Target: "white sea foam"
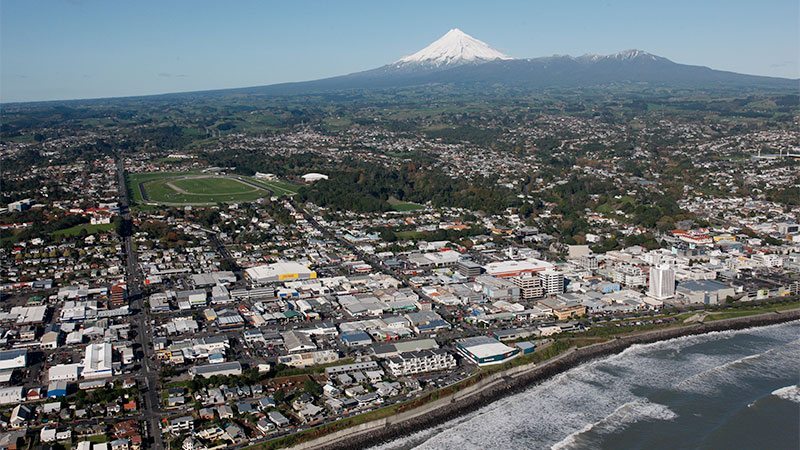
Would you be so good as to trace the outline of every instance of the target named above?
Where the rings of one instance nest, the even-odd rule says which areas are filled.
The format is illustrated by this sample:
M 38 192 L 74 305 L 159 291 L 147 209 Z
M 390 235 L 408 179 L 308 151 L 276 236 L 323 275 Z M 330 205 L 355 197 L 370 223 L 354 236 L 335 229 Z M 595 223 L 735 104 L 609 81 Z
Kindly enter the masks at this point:
M 800 385 L 791 385 L 776 390 L 772 392 L 772 395 L 776 396 L 782 399 L 791 401 L 796 403 L 800 403 Z
M 598 434 L 610 434 L 621 430 L 636 422 L 647 420 L 673 420 L 679 416 L 665 405 L 650 402 L 645 399 L 639 399 L 634 401 L 628 402 L 619 407 L 607 416 L 593 423 L 588 424 L 578 431 L 572 433 L 551 447 L 551 450 L 564 450 L 578 447 L 580 443 L 580 437 L 590 432 Z

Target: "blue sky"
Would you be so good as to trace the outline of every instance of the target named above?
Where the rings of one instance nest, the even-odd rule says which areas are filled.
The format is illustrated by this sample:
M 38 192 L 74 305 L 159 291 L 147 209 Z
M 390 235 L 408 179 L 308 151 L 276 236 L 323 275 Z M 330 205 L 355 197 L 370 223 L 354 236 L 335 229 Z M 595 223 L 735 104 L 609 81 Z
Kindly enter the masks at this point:
M 493 1 L 422 1 L 336 0 L 248 1 L 162 0 L 108 1 L 76 0 L 64 1 L 4 0 L 0 2 L 0 98 L 1 102 L 122 96 L 260 85 L 333 76 L 381 66 L 420 49 L 455 26 L 513 57 L 533 57 L 557 54 L 611 53 L 630 48 L 641 49 L 680 62 L 745 73 L 800 78 L 800 3 L 796 0 L 590 1 L 550 0 Z

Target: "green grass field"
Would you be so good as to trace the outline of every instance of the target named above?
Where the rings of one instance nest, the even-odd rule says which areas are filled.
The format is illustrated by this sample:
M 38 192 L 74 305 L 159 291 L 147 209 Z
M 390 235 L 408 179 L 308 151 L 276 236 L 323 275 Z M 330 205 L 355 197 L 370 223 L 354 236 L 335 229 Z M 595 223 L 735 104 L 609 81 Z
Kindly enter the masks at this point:
M 241 202 L 253 201 L 258 199 L 275 195 L 294 195 L 297 191 L 295 185 L 281 181 L 272 181 L 260 180 L 250 177 L 222 176 L 192 172 L 179 173 L 174 172 L 153 172 L 128 174 L 128 183 L 133 202 L 138 205 L 154 204 L 175 205 L 208 205 L 218 203 Z
M 52 233 L 52 236 L 58 237 L 59 236 L 66 236 L 71 237 L 78 236 L 83 229 L 87 230 L 87 234 L 93 234 L 110 231 L 114 229 L 115 225 L 113 222 L 108 224 L 99 224 L 95 225 L 89 224 L 82 224 L 72 227 L 64 229 L 58 230 Z
M 297 186 L 293 184 L 283 181 L 271 181 L 262 179 L 250 178 L 247 180 L 255 184 L 261 186 L 273 192 L 276 196 L 286 195 L 290 196 L 297 193 Z
M 243 194 L 252 191 L 254 188 L 234 179 L 214 177 L 205 177 L 201 178 L 193 178 L 177 179 L 168 181 L 171 188 L 173 186 L 190 193 L 198 195 L 222 195 Z
M 388 202 L 392 207 L 394 211 L 403 212 L 415 211 L 417 210 L 424 209 L 424 206 L 417 203 L 409 202 L 402 201 L 394 198 L 389 198 Z

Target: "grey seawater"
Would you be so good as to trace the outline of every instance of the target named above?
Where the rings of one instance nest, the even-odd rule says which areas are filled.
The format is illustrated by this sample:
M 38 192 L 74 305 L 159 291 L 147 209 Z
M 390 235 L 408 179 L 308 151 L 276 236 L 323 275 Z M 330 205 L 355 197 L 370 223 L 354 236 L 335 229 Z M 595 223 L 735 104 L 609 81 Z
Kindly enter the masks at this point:
M 772 326 L 684 337 L 652 344 L 634 346 L 619 354 L 587 363 L 526 390 L 444 424 L 374 447 L 375 450 L 406 449 L 476 449 L 689 449 L 800 449 L 800 321 Z

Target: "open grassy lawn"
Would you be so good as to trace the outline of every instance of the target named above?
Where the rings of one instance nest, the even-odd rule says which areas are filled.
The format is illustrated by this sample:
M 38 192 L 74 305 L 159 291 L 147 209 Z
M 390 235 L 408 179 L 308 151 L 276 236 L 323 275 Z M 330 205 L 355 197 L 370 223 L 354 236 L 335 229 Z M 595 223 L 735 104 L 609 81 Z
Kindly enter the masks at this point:
M 82 224 L 72 227 L 55 231 L 51 234 L 54 236 L 68 236 L 72 237 L 77 236 L 81 233 L 81 230 L 86 230 L 88 234 L 94 234 L 113 230 L 115 226 L 113 222 L 108 224 L 98 224 L 94 225 L 90 224 Z
M 193 174 L 193 172 L 148 172 L 146 173 L 127 173 L 127 179 L 128 187 L 132 195 L 131 199 L 133 203 L 141 204 L 144 203 L 141 185 L 145 184 L 152 181 L 167 179 L 177 177 L 189 175 Z
M 133 201 L 138 204 L 155 203 L 173 205 L 189 204 L 204 205 L 219 203 L 253 201 L 270 195 L 267 188 L 250 185 L 233 177 L 202 174 L 196 173 L 184 173 L 164 172 L 162 173 L 150 173 L 130 174 L 128 179 Z
M 190 193 L 202 195 L 211 195 L 242 194 L 252 191 L 254 188 L 234 179 L 214 177 L 203 177 L 201 178 L 191 178 L 177 179 L 169 181 L 171 185 Z
M 743 317 L 752 315 L 761 314 L 777 311 L 785 311 L 800 308 L 800 301 L 793 301 L 780 304 L 754 305 L 752 306 L 748 305 L 733 309 L 728 309 L 721 311 L 717 311 L 709 312 L 705 320 L 706 321 L 711 321 L 734 318 Z
M 426 233 L 413 230 L 408 230 L 406 231 L 399 231 L 394 233 L 398 239 L 405 240 L 411 240 L 422 239 Z
M 402 201 L 391 197 L 388 201 L 394 211 L 403 212 L 414 211 L 419 210 L 424 208 L 424 206 L 417 203 L 409 202 Z
M 290 196 L 297 193 L 298 187 L 294 184 L 283 181 L 272 181 L 261 179 L 251 178 L 247 180 L 255 184 L 271 191 L 277 196 L 286 195 Z

